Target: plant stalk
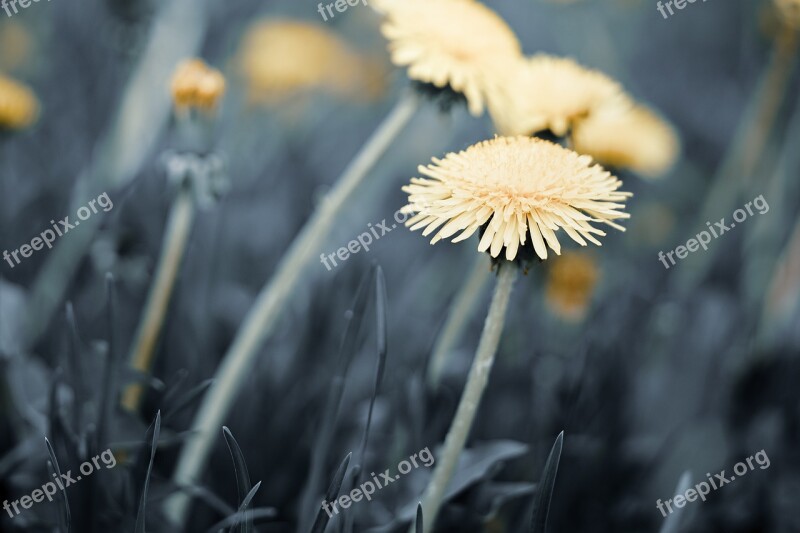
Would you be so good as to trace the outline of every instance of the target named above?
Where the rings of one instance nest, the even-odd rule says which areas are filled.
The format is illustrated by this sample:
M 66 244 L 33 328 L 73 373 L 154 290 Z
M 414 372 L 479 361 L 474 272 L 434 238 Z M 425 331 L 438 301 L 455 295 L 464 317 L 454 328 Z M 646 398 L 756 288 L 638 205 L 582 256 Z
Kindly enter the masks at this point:
M 493 365 L 503 327 L 513 285 L 518 273 L 518 266 L 512 262 L 504 262 L 500 265 L 497 282 L 474 360 L 454 418 L 447 435 L 435 469 L 422 501 L 423 514 L 425 521 L 423 533 L 430 533 L 434 525 L 448 485 L 455 471 L 459 457 L 464 447 L 487 383 L 490 372 Z
M 375 164 L 414 115 L 419 106 L 418 98 L 410 92 L 403 96 L 349 165 L 290 246 L 272 278 L 262 289 L 223 360 L 195 418 L 192 429 L 194 434 L 182 450 L 174 476 L 175 485 L 184 486 L 196 483 L 207 462 L 216 436 L 234 402 L 262 344 L 271 333 L 281 312 L 294 291 L 306 267 L 313 261 L 337 216 L 341 212 Z M 183 524 L 191 499 L 187 493 L 177 493 L 165 502 L 166 513 L 174 524 Z
M 161 331 L 183 257 L 193 224 L 195 209 L 192 191 L 188 186 L 182 186 L 173 201 L 161 250 L 160 259 L 130 354 L 130 364 L 136 370 L 143 373 L 148 373 L 152 366 L 155 354 L 155 347 Z M 123 407 L 132 412 L 138 410 L 144 391 L 143 385 L 138 382 L 128 386 L 123 392 L 122 401 Z

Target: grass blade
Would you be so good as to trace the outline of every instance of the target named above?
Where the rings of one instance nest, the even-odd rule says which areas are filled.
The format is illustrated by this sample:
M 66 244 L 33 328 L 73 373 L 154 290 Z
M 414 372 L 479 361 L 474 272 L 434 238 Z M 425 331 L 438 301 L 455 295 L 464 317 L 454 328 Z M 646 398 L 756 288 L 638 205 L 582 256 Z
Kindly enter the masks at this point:
M 335 501 L 338 497 L 352 454 L 348 454 L 340 465 L 326 494 L 325 499 L 325 503 Z M 311 533 L 324 533 L 326 527 L 330 518 L 324 509 L 320 509 L 316 519 L 311 529 Z
M 235 529 L 236 525 L 240 525 L 239 529 L 240 533 L 250 533 L 252 530 L 252 513 L 247 510 L 247 509 L 259 488 L 260 488 L 261 482 L 259 481 L 245 496 L 237 512 L 232 518 L 232 524 L 229 533 L 235 533 Z
M 240 503 L 239 512 L 244 512 L 248 502 L 246 497 L 250 496 L 251 488 L 251 483 L 245 459 L 238 443 L 228 428 L 223 425 L 223 434 L 234 464 L 234 468 L 237 484 L 238 499 Z M 246 518 L 241 525 L 239 529 L 240 533 L 250 533 L 252 530 L 252 521 Z
M 557 437 L 546 462 L 543 474 L 539 484 L 538 490 L 531 521 L 531 533 L 546 533 L 547 522 L 552 494 L 555 482 L 563 446 L 564 432 L 562 431 Z
M 416 525 L 415 529 L 416 533 L 423 533 L 424 530 L 423 513 L 421 502 L 418 505 L 416 515 Z
M 160 434 L 161 414 L 158 410 L 154 423 L 148 431 L 148 435 L 152 435 L 149 464 L 147 470 L 142 489 L 135 527 L 135 533 L 145 533 L 146 503 L 152 469 L 156 450 Z
M 59 491 L 60 496 L 63 500 L 63 505 L 59 514 L 60 531 L 70 533 L 71 529 L 71 514 L 67 495 L 65 490 Z M 61 479 L 61 471 L 53 447 L 47 438 L 45 438 L 46 444 L 50 458 L 49 465 L 58 478 Z

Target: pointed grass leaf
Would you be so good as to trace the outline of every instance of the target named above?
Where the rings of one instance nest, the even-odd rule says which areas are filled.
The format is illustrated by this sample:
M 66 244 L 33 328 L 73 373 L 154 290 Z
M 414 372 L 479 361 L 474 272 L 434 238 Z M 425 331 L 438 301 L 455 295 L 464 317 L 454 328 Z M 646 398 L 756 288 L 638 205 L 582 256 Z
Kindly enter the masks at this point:
M 234 468 L 237 484 L 237 489 L 240 505 L 246 507 L 245 500 L 251 490 L 251 483 L 245 459 L 238 443 L 228 428 L 223 426 L 223 434 L 234 464 Z M 248 520 L 244 520 L 239 529 L 239 533 L 250 533 L 252 530 L 252 522 Z
M 71 517 L 70 508 L 66 491 L 62 490 L 58 492 L 63 502 L 59 515 L 60 531 L 70 533 L 71 529 Z M 61 470 L 54 450 L 49 440 L 45 438 L 47 448 L 50 459 L 48 465 L 57 477 L 57 479 L 61 479 Z
M 326 494 L 324 503 L 335 501 L 338 497 L 352 454 L 351 451 L 345 458 L 340 465 L 332 481 Z M 315 521 L 311 529 L 310 533 L 324 533 L 326 527 L 330 518 L 327 512 L 322 507 L 318 513 Z
M 539 486 L 531 521 L 531 533 L 546 533 L 547 520 L 553 491 L 563 446 L 564 432 L 562 431 L 558 436 L 549 454 Z
M 135 533 L 145 533 L 146 505 L 147 496 L 152 469 L 156 450 L 158 443 L 160 433 L 161 419 L 160 411 L 158 411 L 152 426 L 148 431 L 148 435 L 152 435 L 151 439 L 150 456 L 149 462 L 140 497 L 135 527 Z

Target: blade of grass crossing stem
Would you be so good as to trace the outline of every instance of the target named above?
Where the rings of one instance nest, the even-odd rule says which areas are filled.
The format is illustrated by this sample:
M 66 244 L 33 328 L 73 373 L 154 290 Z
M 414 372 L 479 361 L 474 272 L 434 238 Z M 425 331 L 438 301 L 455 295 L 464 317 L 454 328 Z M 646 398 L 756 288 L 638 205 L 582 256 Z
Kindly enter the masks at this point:
M 322 418 L 320 431 L 313 448 L 308 478 L 301 501 L 300 509 L 302 517 L 309 517 L 298 521 L 298 533 L 303 533 L 310 528 L 310 518 L 313 514 L 316 507 L 314 500 L 318 494 L 318 487 L 321 483 L 327 455 L 333 436 L 347 373 L 350 364 L 355 355 L 355 349 L 359 334 L 362 329 L 367 305 L 371 291 L 374 268 L 370 268 L 360 281 L 353 304 L 346 314 L 344 331 L 340 345 L 336 372 L 331 383 Z
M 259 481 L 244 497 L 233 521 L 233 524 L 227 533 L 236 533 L 237 525 L 240 527 L 238 527 L 239 533 L 251 533 L 253 528 L 252 519 L 252 514 L 248 509 L 251 502 L 261 485 L 261 481 Z
M 348 454 L 340 465 L 326 494 L 324 504 L 335 501 L 338 497 L 352 454 Z M 324 533 L 330 517 L 323 507 L 318 512 L 317 517 L 309 533 Z
M 238 443 L 228 428 L 223 425 L 223 434 L 232 457 L 237 484 L 238 497 L 241 504 L 240 512 L 244 512 L 243 506 L 246 510 L 246 499 L 251 489 L 251 483 L 245 459 Z M 244 520 L 239 527 L 239 533 L 250 533 L 252 530 L 252 522 L 246 515 Z
M 63 532 L 70 533 L 71 529 L 71 514 L 67 495 L 66 491 L 62 490 L 58 492 L 63 502 L 63 505 L 60 510 L 59 515 L 59 531 Z M 50 467 L 59 480 L 61 479 L 61 471 L 53 447 L 47 438 L 45 438 L 47 448 L 50 459 L 49 464 Z
M 150 478 L 151 474 L 156 450 L 160 434 L 161 416 L 160 411 L 158 411 L 154 422 L 151 427 L 152 433 L 148 429 L 148 434 L 152 434 L 149 464 L 147 470 L 142 489 L 136 521 L 135 528 L 135 533 L 145 533 L 146 511 L 146 504 Z
M 546 533 L 546 529 L 551 499 L 560 460 L 563 444 L 564 432 L 562 431 L 558 436 L 549 454 L 541 480 L 540 480 L 538 493 L 535 502 L 531 522 L 531 533 Z

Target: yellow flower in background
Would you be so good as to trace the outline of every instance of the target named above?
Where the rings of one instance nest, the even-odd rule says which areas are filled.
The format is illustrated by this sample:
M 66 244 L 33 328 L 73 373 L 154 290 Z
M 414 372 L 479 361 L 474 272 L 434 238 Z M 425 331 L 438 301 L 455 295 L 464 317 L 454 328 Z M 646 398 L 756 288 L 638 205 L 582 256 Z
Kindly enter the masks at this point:
M 32 91 L 26 86 L 10 78 L 0 75 L 0 128 L 11 130 L 20 129 L 27 127 L 34 123 L 38 116 L 39 112 L 39 104 L 38 100 Z
M 299 92 L 315 90 L 327 91 L 342 96 L 357 93 L 367 99 L 374 99 L 384 91 L 384 71 L 376 62 L 363 58 L 339 37 L 319 25 L 286 19 L 269 19 L 257 22 L 247 31 L 242 40 L 237 60 L 239 69 L 244 76 L 247 88 L 248 101 L 252 103 L 274 104 L 295 96 Z
M 561 247 L 556 232 L 561 228 L 574 240 L 583 246 L 590 242 L 600 245 L 596 237 L 606 235 L 591 224 L 603 223 L 622 230 L 613 220 L 627 218 L 623 202 L 631 193 L 617 191 L 622 182 L 598 165 L 593 165 L 590 157 L 581 155 L 553 143 L 535 138 L 521 137 L 500 137 L 479 143 L 459 153 L 451 153 L 427 166 L 420 166 L 417 170 L 427 178 L 414 178 L 403 189 L 409 196 L 404 212 L 415 214 L 405 223 L 413 230 L 424 228 L 423 235 L 427 236 L 441 227 L 430 243 L 456 235 L 452 240 L 458 242 L 468 238 L 481 228 L 482 234 L 477 250 L 488 251 L 496 259 L 504 248 L 506 260 L 514 260 L 530 234 L 531 251 L 542 260 L 548 257 L 548 247 L 559 255 Z
M 782 19 L 787 25 L 800 30 L 800 0 L 775 0 L 775 4 Z
M 589 155 L 602 164 L 613 167 L 630 169 L 646 177 L 659 177 L 671 169 L 678 155 L 680 147 L 678 136 L 672 126 L 653 111 L 643 106 L 630 102 L 625 105 L 608 106 L 590 115 L 587 119 L 576 122 L 572 131 L 573 148 L 579 153 Z
M 545 301 L 549 309 L 556 315 L 568 321 L 580 321 L 585 315 L 591 301 L 599 278 L 600 272 L 595 260 L 588 254 L 577 252 L 566 252 L 551 263 L 548 272 L 545 293 Z
M 177 109 L 182 110 L 193 108 L 210 111 L 216 108 L 225 91 L 226 84 L 223 75 L 217 70 L 209 66 L 201 60 L 196 58 L 185 61 L 178 65 L 173 75 L 171 86 L 173 100 Z
M 505 62 L 521 57 L 521 47 L 515 34 L 497 14 L 482 4 L 473 0 L 373 0 L 373 6 L 386 17 L 381 30 L 388 41 L 393 64 L 407 68 L 408 78 L 443 89 L 448 87 L 466 98 L 469 110 L 475 117 L 482 113 L 489 93 L 494 90 L 496 73 Z
M 507 78 L 500 91 L 494 92 L 489 100 L 489 110 L 498 132 L 504 135 L 531 135 L 548 129 L 558 136 L 564 136 L 577 120 L 583 119 L 600 106 L 624 98 L 624 91 L 620 84 L 601 72 L 586 68 L 571 59 L 540 54 L 521 61 L 517 67 L 504 69 Z

